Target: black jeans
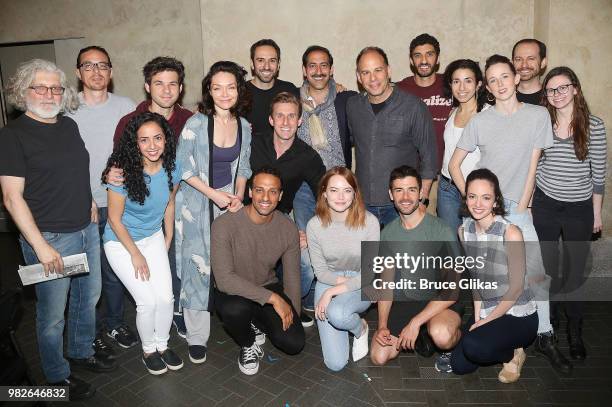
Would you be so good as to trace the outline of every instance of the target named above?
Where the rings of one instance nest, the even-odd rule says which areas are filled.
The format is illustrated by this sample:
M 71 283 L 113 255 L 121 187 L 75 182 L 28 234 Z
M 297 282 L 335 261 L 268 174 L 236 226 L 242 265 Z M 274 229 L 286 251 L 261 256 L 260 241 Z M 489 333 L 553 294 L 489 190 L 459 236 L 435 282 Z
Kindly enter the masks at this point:
M 242 347 L 249 347 L 254 343 L 255 337 L 250 325 L 251 322 L 267 335 L 273 345 L 285 353 L 291 355 L 299 353 L 305 345 L 305 334 L 299 316 L 288 297 L 284 293 L 282 287 L 279 283 L 274 283 L 264 287 L 278 294 L 292 307 L 293 315 L 293 322 L 287 330 L 283 331 L 281 318 L 270 304 L 261 305 L 253 301 L 240 296 L 226 294 L 215 289 L 215 309 L 221 319 L 226 330 L 238 345 Z
M 474 322 L 473 316 L 470 323 L 466 326 L 460 341 L 451 354 L 451 365 L 454 373 L 461 375 L 473 372 L 480 366 L 486 366 L 502 362 L 507 363 L 512 359 L 516 348 L 527 348 L 537 337 L 538 319 L 537 311 L 524 317 L 517 317 L 506 314 L 469 332 L 469 329 Z
M 547 274 L 552 278 L 550 291 L 553 295 L 558 293 L 571 292 L 580 287 L 585 282 L 585 265 L 589 253 L 594 219 L 592 199 L 576 202 L 566 202 L 556 200 L 548 196 L 537 187 L 532 202 L 532 212 L 534 225 L 540 241 L 543 259 Z M 563 303 L 570 323 L 579 323 L 582 318 L 582 303 L 578 301 L 568 301 Z M 551 317 L 558 319 L 560 302 L 551 302 Z M 563 244 L 563 251 L 561 259 L 559 247 L 559 240 L 561 236 Z M 561 268 L 559 263 L 562 259 Z

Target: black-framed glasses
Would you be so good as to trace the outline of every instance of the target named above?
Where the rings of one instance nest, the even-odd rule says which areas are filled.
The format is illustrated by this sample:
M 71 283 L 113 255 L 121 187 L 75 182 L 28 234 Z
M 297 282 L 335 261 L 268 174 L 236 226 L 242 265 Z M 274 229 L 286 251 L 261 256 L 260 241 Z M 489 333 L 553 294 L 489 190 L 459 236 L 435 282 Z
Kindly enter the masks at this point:
M 61 95 L 65 92 L 65 88 L 63 87 L 49 87 L 42 85 L 37 85 L 33 86 L 29 86 L 28 88 L 34 90 L 35 93 L 39 95 L 46 95 L 49 90 L 50 90 L 52 95 Z
M 86 71 L 91 71 L 95 69 L 93 68 L 96 68 L 101 71 L 105 71 L 111 69 L 113 65 L 109 62 L 99 62 L 95 63 L 89 62 L 84 62 L 80 64 L 79 63 L 78 67 L 83 69 Z
M 548 97 L 554 96 L 557 93 L 562 95 L 568 93 L 570 86 L 574 86 L 574 84 L 570 83 L 569 84 L 561 85 L 556 88 L 546 88 L 545 91 L 545 95 Z

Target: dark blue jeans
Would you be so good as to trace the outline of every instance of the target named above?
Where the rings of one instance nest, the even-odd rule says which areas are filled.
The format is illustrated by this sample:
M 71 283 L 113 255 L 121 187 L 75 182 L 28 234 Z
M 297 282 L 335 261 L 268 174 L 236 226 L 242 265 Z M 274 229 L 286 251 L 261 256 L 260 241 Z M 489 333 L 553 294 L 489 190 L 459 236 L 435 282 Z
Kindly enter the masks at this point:
M 102 242 L 102 238 L 108 217 L 108 211 L 106 207 L 98 208 L 99 219 L 98 228 L 101 242 L 100 247 L 100 259 L 102 282 L 102 292 L 104 306 L 99 306 L 96 315 L 96 330 L 100 331 L 104 329 L 110 331 L 117 328 L 124 323 L 123 319 L 124 311 L 124 302 L 125 288 L 112 269 L 107 260 Z M 100 309 L 104 307 L 104 310 Z
M 62 381 L 70 375 L 70 365 L 63 355 L 65 318 L 66 303 L 68 307 L 67 357 L 80 359 L 92 356 L 94 352 L 92 345 L 95 337 L 95 307 L 100 296 L 101 281 L 100 274 L 100 240 L 96 224 L 91 223 L 85 228 L 77 232 L 67 233 L 41 232 L 43 237 L 62 257 L 82 253 L 86 253 L 89 266 L 89 274 L 80 276 L 61 278 L 36 284 L 35 287 L 37 299 L 36 306 L 36 325 L 38 344 L 42 368 L 47 381 L 51 383 Z M 22 236 L 20 241 L 26 265 L 40 263 L 33 249 Z
M 393 203 L 389 203 L 391 204 L 377 206 L 373 205 L 367 205 L 366 208 L 369 212 L 376 216 L 378 220 L 382 227 L 396 219 L 399 215 Z

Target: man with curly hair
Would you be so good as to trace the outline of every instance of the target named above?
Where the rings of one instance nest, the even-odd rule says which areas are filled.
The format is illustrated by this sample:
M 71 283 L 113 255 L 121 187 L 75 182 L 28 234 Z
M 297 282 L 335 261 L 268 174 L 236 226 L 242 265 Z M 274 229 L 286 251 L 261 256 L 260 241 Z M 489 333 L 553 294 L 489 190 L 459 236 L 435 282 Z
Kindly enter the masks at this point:
M 75 90 L 67 86 L 65 73 L 51 62 L 36 58 L 21 65 L 9 83 L 8 94 L 10 102 L 25 113 L 0 131 L 0 185 L 5 205 L 20 231 L 20 242 L 26 264 L 41 263 L 49 280 L 36 284 L 36 330 L 42 369 L 47 381 L 52 385 L 68 386 L 71 400 L 92 397 L 95 390 L 90 384 L 72 375 L 71 368 L 81 368 L 96 372 L 109 372 L 117 366 L 107 360 L 95 357 L 92 345 L 95 335 L 95 307 L 100 295 L 101 284 L 100 267 L 100 237 L 93 216 L 93 205 L 89 174 L 89 156 L 76 123 L 59 113 L 76 110 L 78 103 Z M 89 266 L 89 273 L 72 277 L 58 278 L 64 271 L 63 257 L 85 252 Z M 68 308 L 68 360 L 64 359 L 63 349 L 66 304 Z

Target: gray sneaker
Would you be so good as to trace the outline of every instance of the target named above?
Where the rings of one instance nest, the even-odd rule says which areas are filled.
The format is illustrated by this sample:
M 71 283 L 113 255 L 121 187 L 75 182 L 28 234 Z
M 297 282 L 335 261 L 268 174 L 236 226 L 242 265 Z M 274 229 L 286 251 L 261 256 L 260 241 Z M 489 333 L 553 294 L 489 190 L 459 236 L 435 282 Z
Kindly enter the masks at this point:
M 444 352 L 446 353 L 442 353 L 436 358 L 434 366 L 437 371 L 439 372 L 448 373 L 452 373 L 451 358 L 451 353 L 449 352 Z
M 251 322 L 251 329 L 254 331 L 255 335 L 255 343 L 260 346 L 264 345 L 266 341 L 266 337 L 265 333 L 260 330 Z

